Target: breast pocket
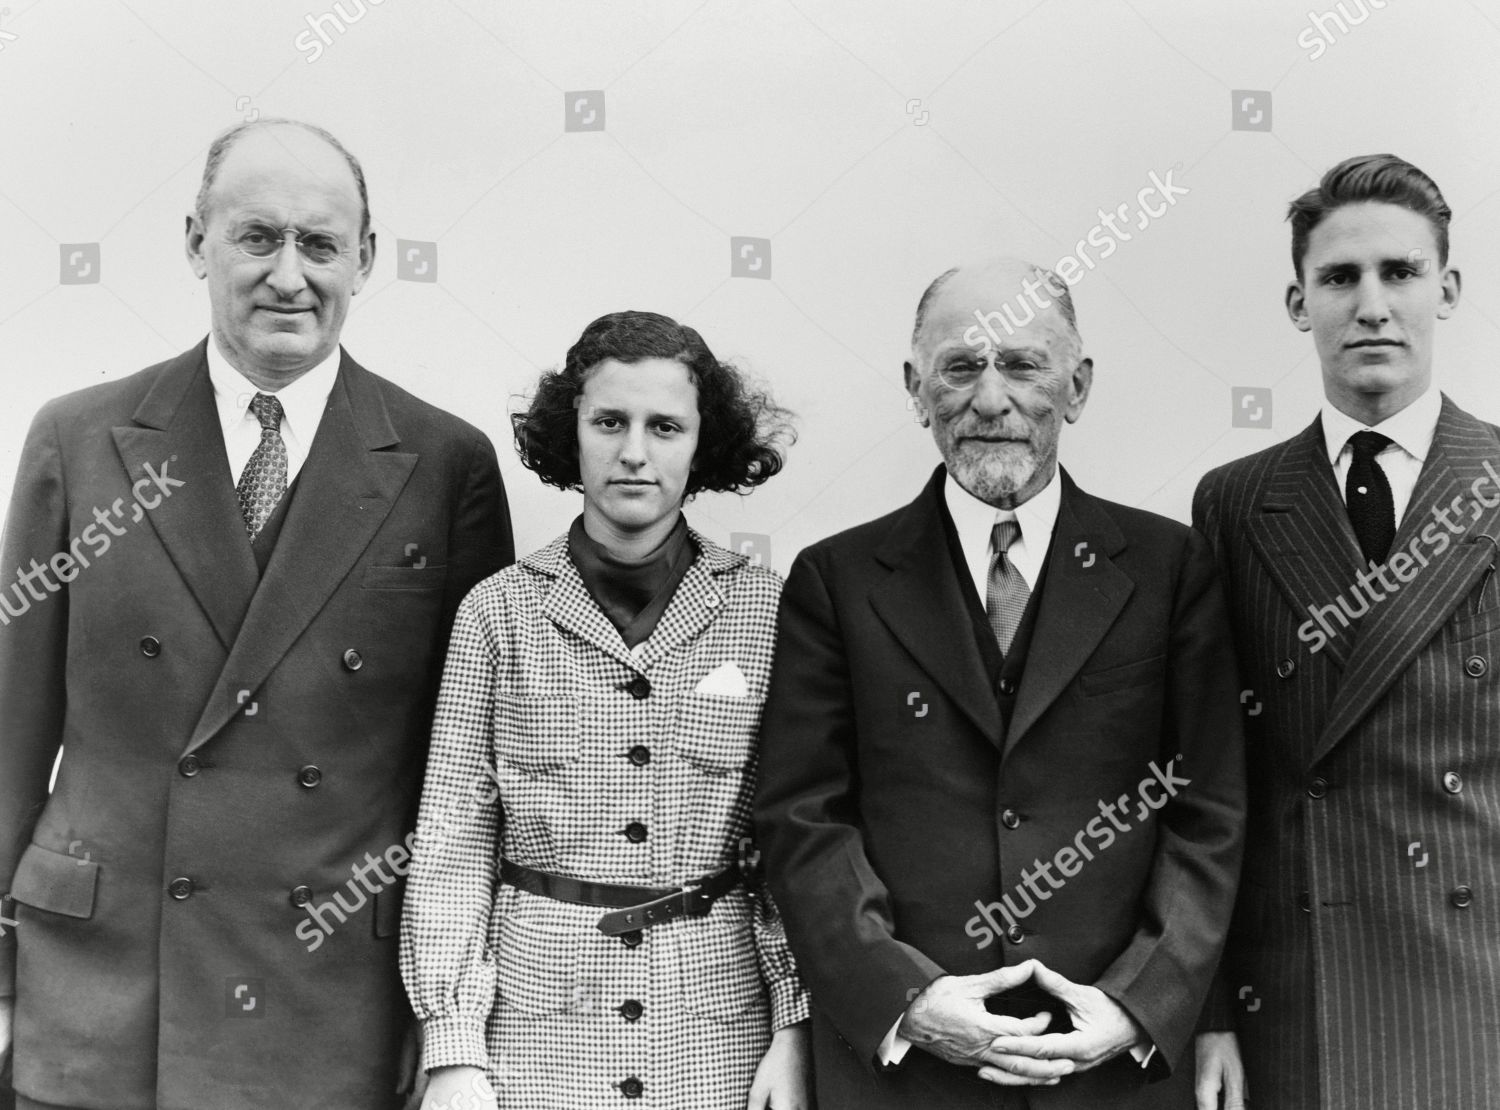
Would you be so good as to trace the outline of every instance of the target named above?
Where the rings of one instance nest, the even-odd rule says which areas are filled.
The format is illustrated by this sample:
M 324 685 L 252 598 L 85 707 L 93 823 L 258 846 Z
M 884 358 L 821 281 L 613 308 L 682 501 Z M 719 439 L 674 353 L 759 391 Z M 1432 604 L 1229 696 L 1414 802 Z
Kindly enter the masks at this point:
M 1135 687 L 1161 683 L 1165 676 L 1166 655 L 1162 654 L 1141 660 L 1082 673 L 1079 677 L 1080 689 L 1085 696 L 1094 696 Z
M 580 699 L 565 696 L 516 698 L 496 694 L 494 701 L 494 730 L 497 755 L 503 767 L 509 767 L 529 776 L 549 774 L 560 770 L 581 756 Z
M 691 767 L 705 775 L 720 777 L 744 770 L 753 756 L 761 717 L 762 703 L 759 699 L 692 694 L 684 698 L 679 709 L 673 741 L 675 749 Z
M 367 568 L 360 584 L 366 589 L 413 590 L 440 590 L 447 582 L 447 566 L 372 566 Z

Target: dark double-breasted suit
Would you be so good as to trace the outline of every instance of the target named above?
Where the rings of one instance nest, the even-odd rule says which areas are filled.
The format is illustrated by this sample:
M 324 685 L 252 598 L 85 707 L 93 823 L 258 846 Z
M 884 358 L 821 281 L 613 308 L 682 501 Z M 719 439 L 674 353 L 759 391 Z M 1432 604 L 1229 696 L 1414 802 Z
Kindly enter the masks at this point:
M 1225 961 L 1225 992 L 1241 1042 L 1253 1104 L 1287 1110 L 1419 1107 L 1472 1110 L 1496 1106 L 1500 1093 L 1500 583 L 1493 578 L 1500 527 L 1500 433 L 1443 399 L 1435 436 L 1392 546 L 1412 563 L 1366 592 L 1355 581 L 1362 559 L 1325 447 L 1321 420 L 1282 444 L 1209 472 L 1198 488 L 1193 516 L 1221 563 L 1246 688 L 1249 789 L 1244 879 Z
M 202 344 L 167 363 L 50 402 L 36 418 L 25 446 L 3 543 L 5 569 L 62 559 L 39 600 L 11 593 L 0 640 L 0 882 L 19 909 L 0 950 L 0 990 L 16 992 L 16 1090 L 46 1104 L 121 1108 L 378 1107 L 391 1104 L 409 1014 L 397 967 L 399 872 L 391 863 L 353 874 L 370 857 L 390 859 L 412 825 L 449 622 L 464 593 L 512 558 L 509 518 L 494 451 L 484 434 L 343 358 L 334 386 L 262 574 L 239 513 Z M 349 914 L 322 913 L 331 931 L 310 926 L 308 913 L 339 895 Z M 64 751 L 53 794 L 47 784 L 59 747 Z
M 1063 475 L 1061 505 L 1040 591 L 1033 599 L 1019 683 L 1008 666 L 988 669 L 975 629 L 990 635 L 971 581 L 954 564 L 940 467 L 920 497 L 902 510 L 814 545 L 798 556 L 783 593 L 778 648 L 764 723 L 757 821 L 770 884 L 812 999 L 814 1060 L 820 1110 L 988 1108 L 1002 1105 L 1000 1089 L 916 1047 L 891 1070 L 877 1065 L 878 1046 L 915 995 L 939 974 L 974 974 L 1036 958 L 1074 981 L 1100 986 L 1138 1020 L 1159 1052 L 1150 1069 L 1174 1069 L 1188 1044 L 1227 929 L 1239 865 L 1244 775 L 1236 680 L 1212 561 L 1202 540 L 1179 523 L 1089 496 Z M 1027 1095 L 1038 1109 L 1181 1105 L 1128 1056 Z M 1057 864 L 1061 885 L 1027 887 L 1022 873 L 1039 861 Z M 997 999 L 991 1008 L 1030 1015 L 1038 998 Z M 1191 781 L 1167 799 L 1158 771 Z M 1113 826 L 1103 814 L 1126 797 Z

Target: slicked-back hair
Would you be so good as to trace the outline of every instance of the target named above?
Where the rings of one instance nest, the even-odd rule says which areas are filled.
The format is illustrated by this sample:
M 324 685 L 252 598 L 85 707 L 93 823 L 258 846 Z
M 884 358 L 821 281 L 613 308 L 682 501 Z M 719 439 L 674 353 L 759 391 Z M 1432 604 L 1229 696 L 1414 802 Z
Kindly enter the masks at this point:
M 1316 187 L 1303 194 L 1290 203 L 1287 216 L 1292 228 L 1291 253 L 1298 281 L 1303 278 L 1303 262 L 1312 230 L 1335 209 L 1352 203 L 1375 202 L 1397 205 L 1425 217 L 1432 226 L 1437 247 L 1439 268 L 1446 266 L 1449 252 L 1449 228 L 1452 212 L 1436 183 L 1419 168 L 1391 153 L 1356 156 L 1344 160 L 1327 171 Z
M 523 463 L 546 483 L 566 490 L 582 490 L 577 429 L 578 405 L 590 372 L 606 359 L 629 364 L 652 358 L 672 359 L 686 367 L 698 391 L 699 436 L 685 495 L 690 497 L 701 491 L 745 493 L 776 475 L 784 466 L 784 446 L 795 441 L 790 412 L 774 403 L 768 392 L 752 387 L 735 367 L 717 359 L 696 330 L 654 312 L 630 310 L 608 314 L 591 322 L 568 351 L 562 368 L 544 373 L 526 412 L 511 414 L 516 449 Z
M 331 133 L 318 126 L 289 118 L 271 117 L 241 123 L 226 130 L 215 138 L 209 148 L 195 205 L 195 213 L 201 223 L 206 224 L 210 192 L 223 161 L 235 144 L 251 130 L 276 126 L 295 127 L 314 135 L 323 140 L 343 157 L 355 180 L 361 204 L 361 240 L 370 233 L 371 220 L 366 182 L 361 163 Z

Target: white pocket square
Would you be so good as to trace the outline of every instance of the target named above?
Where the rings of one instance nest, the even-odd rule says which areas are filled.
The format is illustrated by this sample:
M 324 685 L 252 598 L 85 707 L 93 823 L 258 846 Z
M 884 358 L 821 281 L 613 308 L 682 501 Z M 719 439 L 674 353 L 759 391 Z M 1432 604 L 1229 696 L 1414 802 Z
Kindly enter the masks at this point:
M 749 695 L 748 683 L 741 669 L 733 662 L 726 662 L 711 671 L 702 678 L 695 688 L 695 693 L 725 697 L 744 698 Z

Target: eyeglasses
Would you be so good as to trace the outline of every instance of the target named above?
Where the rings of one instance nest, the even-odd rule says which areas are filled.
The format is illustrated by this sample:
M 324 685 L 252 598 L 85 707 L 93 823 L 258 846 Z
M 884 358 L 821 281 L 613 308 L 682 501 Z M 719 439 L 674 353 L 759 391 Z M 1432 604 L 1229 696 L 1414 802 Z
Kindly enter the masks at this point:
M 952 392 L 967 392 L 973 390 L 988 367 L 985 362 L 959 362 L 942 366 L 933 371 L 933 378 L 939 387 Z M 1049 372 L 1051 368 L 1048 364 L 1025 356 L 995 362 L 995 369 L 1004 377 L 1024 381 Z
M 311 265 L 326 266 L 341 260 L 347 253 L 341 242 L 330 234 L 318 232 L 300 233 L 293 228 L 278 229 L 262 224 L 251 224 L 234 231 L 230 238 L 231 245 L 241 253 L 256 259 L 267 259 L 277 256 L 290 237 L 303 259 Z

